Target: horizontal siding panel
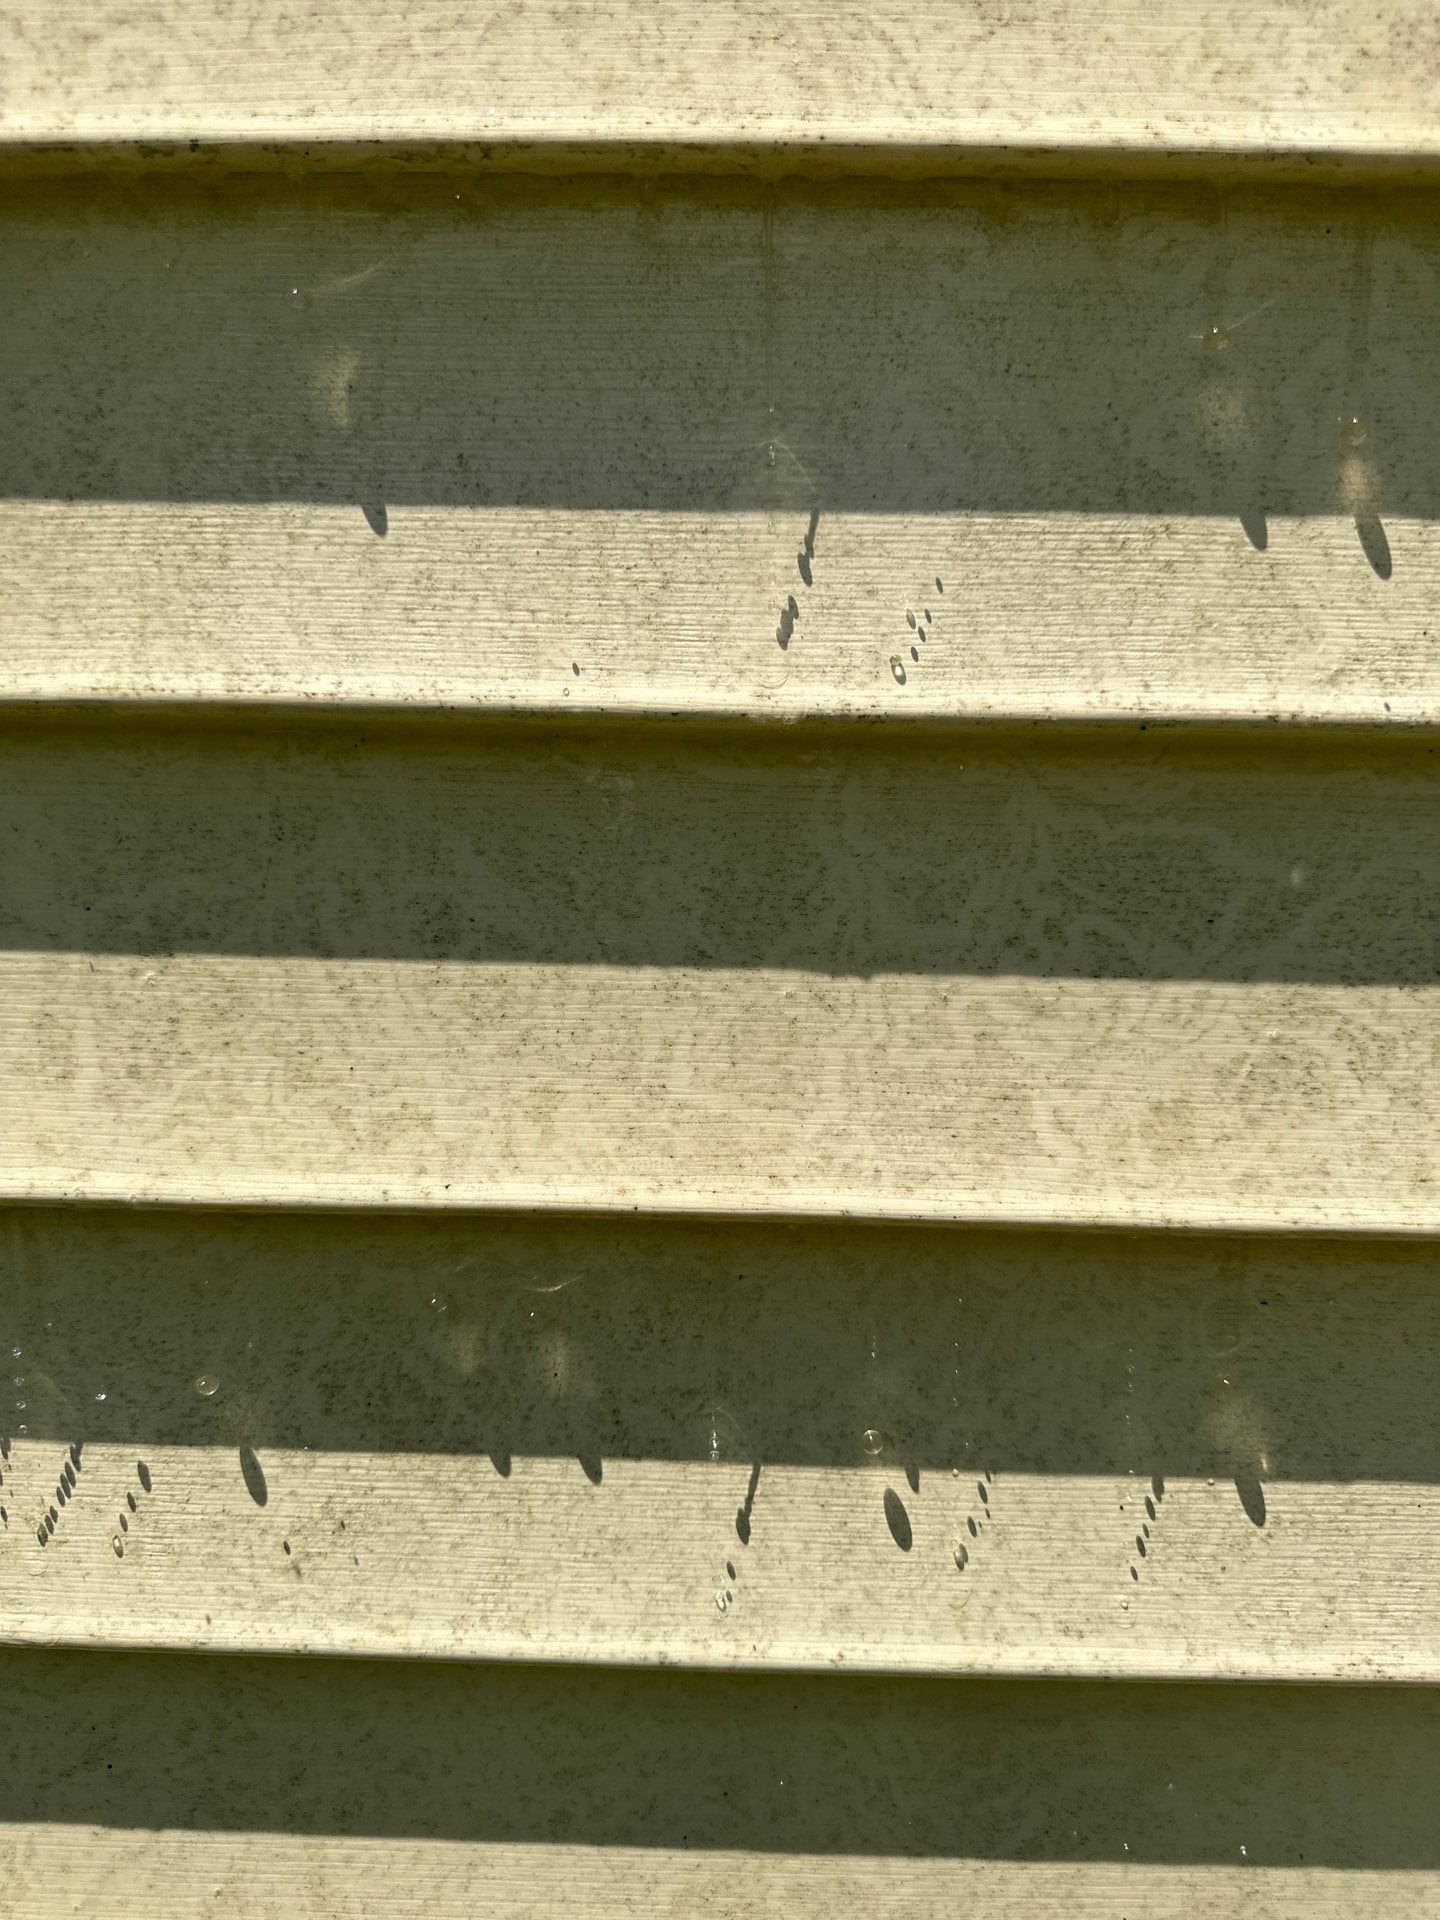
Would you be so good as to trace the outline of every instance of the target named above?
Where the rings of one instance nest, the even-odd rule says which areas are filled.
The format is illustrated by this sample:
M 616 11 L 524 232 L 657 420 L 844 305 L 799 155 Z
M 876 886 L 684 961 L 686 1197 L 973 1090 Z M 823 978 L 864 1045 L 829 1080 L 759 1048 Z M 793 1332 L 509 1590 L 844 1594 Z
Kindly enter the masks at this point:
M 1440 228 L 1429 196 L 1072 186 L 777 189 L 691 182 L 648 198 L 633 185 L 455 178 L 382 188 L 372 181 L 13 185 L 0 221 L 1 402 L 11 425 L 0 457 L 0 579 L 8 614 L 0 699 L 343 702 L 580 712 L 1341 721 L 1433 723 L 1437 706 L 1434 359 L 1440 290 Z
M 680 1848 L 595 1849 L 554 1845 L 488 1847 L 420 1840 L 386 1841 L 50 1827 L 0 1827 L 0 1858 L 27 1914 L 45 1920 L 86 1910 L 75 1903 L 95 1901 L 112 1920 L 206 1920 L 217 1911 L 246 1920 L 321 1914 L 338 1920 L 382 1910 L 394 1920 L 468 1920 L 475 1913 L 526 1917 L 567 1907 L 607 1920 L 628 1920 L 636 1912 L 702 1910 L 718 1916 L 747 1914 L 759 1903 L 814 1920 L 842 1911 L 943 1920 L 961 1900 L 1023 1920 L 1063 1912 L 1080 1920 L 1105 1920 L 1138 1909 L 1157 1920 L 1218 1920 L 1257 1915 L 1329 1920 L 1375 1913 L 1429 1915 L 1437 1897 L 1434 1873 L 1336 1872 L 1295 1866 L 1252 1874 L 1245 1866 L 1187 1867 L 910 1860 L 835 1859 Z
M 1440 1888 L 1430 1786 L 1436 1701 L 1423 1692 L 929 1684 L 557 1673 L 361 1664 L 13 1654 L 3 1662 L 0 1707 L 25 1761 L 7 1795 L 0 1861 L 20 1911 L 49 1917 L 95 1905 L 120 1916 L 437 1914 L 522 1916 L 564 1905 L 607 1916 L 661 1909 L 746 1914 L 762 1903 L 813 1916 L 841 1910 L 940 1916 L 974 1903 L 1004 1914 L 1329 1915 L 1432 1911 Z
M 1436 1209 L 1435 759 L 1422 739 L 1384 745 L 975 735 L 943 739 L 611 733 L 561 741 L 544 730 L 279 734 L 87 724 L 50 732 L 19 724 L 6 743 L 7 882 L 0 1037 L 8 1089 L 0 1184 L 8 1197 L 250 1204 L 626 1208 L 1125 1224 L 1433 1231 Z
M 0 955 L 0 1033 L 11 1109 L 1 1173 L 3 1197 L 251 1205 L 539 1207 L 821 1214 L 1045 1223 L 1434 1232 L 1440 992 L 1428 989 L 880 975 L 863 982 L 800 971 L 255 959 L 225 955 L 160 958 Z
M 0 669 L 0 701 L 340 706 L 615 717 L 802 719 L 1263 722 L 1382 727 L 1440 722 L 1440 650 L 1431 635 L 1440 543 L 1431 521 L 1391 522 L 1384 538 L 1388 582 L 1374 573 L 1351 519 L 1336 515 L 1271 524 L 1258 554 L 1233 520 L 1060 516 L 902 516 L 618 513 L 416 507 L 388 511 L 383 543 L 354 507 L 17 503 L 0 503 L 0 573 L 11 641 Z
M 56 1505 L 67 1448 L 16 1440 L 4 1476 L 17 1504 L 0 1576 L 0 1631 L 10 1642 L 268 1652 L 985 1675 L 1440 1683 L 1440 1580 L 1429 1548 L 1440 1513 L 1435 1486 L 1283 1484 L 1166 1479 L 1158 1501 L 1146 1479 L 1078 1476 L 906 1477 L 899 1469 L 767 1467 L 747 1552 L 736 1543 L 751 1477 L 747 1464 L 612 1462 L 597 1485 L 580 1462 L 511 1458 L 502 1479 L 490 1461 L 429 1455 L 328 1454 L 203 1449 L 83 1447 L 75 1495 Z M 35 1527 L 51 1507 L 59 1518 L 43 1548 Z M 269 1495 L 262 1511 L 253 1497 L 257 1460 Z
M 453 140 L 544 145 L 557 140 L 642 150 L 656 143 L 862 144 L 880 166 L 892 150 L 1058 150 L 1431 153 L 1435 39 L 1410 5 L 1331 0 L 1301 10 L 1277 0 L 1254 6 L 1178 4 L 1159 12 L 1122 0 L 1008 7 L 912 0 L 882 17 L 869 5 L 805 6 L 780 14 L 755 0 L 667 8 L 659 18 L 639 0 L 583 6 L 530 3 L 480 18 L 434 0 L 398 12 L 373 0 L 295 15 L 275 0 L 245 10 L 104 0 L 88 9 L 84 34 L 56 38 L 39 0 L 11 0 L 3 15 L 11 53 L 0 132 L 12 140 Z
M 25 1211 L 7 1221 L 1 1334 L 15 1378 L 0 1485 L 0 1635 L 15 1641 L 730 1667 L 858 1667 L 900 1672 L 1436 1681 L 1440 1676 L 1440 1579 L 1426 1544 L 1435 1524 L 1440 1438 L 1433 1415 L 1440 1292 L 1431 1248 L 1358 1242 L 979 1234 L 903 1228 Z

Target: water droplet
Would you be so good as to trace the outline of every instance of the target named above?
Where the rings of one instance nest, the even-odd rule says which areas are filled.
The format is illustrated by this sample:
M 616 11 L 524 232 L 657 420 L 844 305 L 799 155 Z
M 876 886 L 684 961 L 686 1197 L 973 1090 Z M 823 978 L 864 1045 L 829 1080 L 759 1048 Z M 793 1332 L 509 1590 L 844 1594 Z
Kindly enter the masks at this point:
M 22 1349 L 19 1345 L 11 1347 L 11 1353 L 12 1357 L 18 1359 L 22 1357 Z
M 104 1403 L 108 1398 L 108 1391 L 102 1388 L 95 1393 L 94 1400 L 98 1403 Z
M 726 1591 L 720 1590 L 715 1593 L 715 1603 L 718 1609 L 722 1614 L 729 1609 L 730 1597 Z
M 1362 443 L 1369 437 L 1369 423 L 1357 415 L 1349 414 L 1339 417 L 1339 432 L 1342 443 L 1351 446 L 1356 446 Z
M 21 1436 L 25 1436 L 28 1432 L 28 1428 L 26 1424 L 22 1423 L 17 1426 L 17 1433 Z
M 208 1398 L 213 1397 L 218 1390 L 219 1382 L 217 1375 L 202 1374 L 196 1378 L 195 1388 L 198 1395 Z
M 1247 1857 L 1247 1848 L 1242 1844 L 1239 1850 L 1241 1857 Z
M 1222 325 L 1212 325 L 1204 330 L 1201 336 L 1202 344 L 1211 351 L 1223 351 L 1230 344 L 1230 334 Z
M 872 1457 L 878 1456 L 883 1450 L 885 1444 L 883 1434 L 878 1430 L 871 1428 L 863 1431 L 861 1437 L 861 1444 L 865 1453 Z
M 890 668 L 892 676 L 899 685 L 906 685 L 906 671 L 900 656 L 892 655 L 890 661 Z
M 26 1410 L 27 1404 L 24 1400 L 17 1399 L 15 1403 L 15 1411 L 22 1412 Z
M 957 1542 L 953 1549 L 953 1555 L 955 1566 L 963 1572 L 968 1563 L 969 1553 L 965 1545 Z
M 123 1557 L 124 1553 L 124 1545 L 118 1532 L 112 1538 L 112 1547 L 117 1557 Z
M 439 1315 L 448 1312 L 450 1303 L 447 1295 L 438 1290 L 429 1297 L 428 1305 L 431 1311 Z

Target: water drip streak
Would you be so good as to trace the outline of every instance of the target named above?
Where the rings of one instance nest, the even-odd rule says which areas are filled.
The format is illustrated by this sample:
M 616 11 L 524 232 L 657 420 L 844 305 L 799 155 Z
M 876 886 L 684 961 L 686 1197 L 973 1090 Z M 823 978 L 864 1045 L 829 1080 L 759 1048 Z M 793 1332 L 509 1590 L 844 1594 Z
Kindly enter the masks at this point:
M 1380 515 L 1381 495 L 1378 466 L 1371 445 L 1370 385 L 1370 331 L 1373 288 L 1374 220 L 1367 209 L 1357 215 L 1345 384 L 1337 419 L 1339 466 L 1339 491 L 1343 508 L 1351 514 L 1363 552 L 1373 571 L 1383 581 L 1391 577 L 1392 558 Z

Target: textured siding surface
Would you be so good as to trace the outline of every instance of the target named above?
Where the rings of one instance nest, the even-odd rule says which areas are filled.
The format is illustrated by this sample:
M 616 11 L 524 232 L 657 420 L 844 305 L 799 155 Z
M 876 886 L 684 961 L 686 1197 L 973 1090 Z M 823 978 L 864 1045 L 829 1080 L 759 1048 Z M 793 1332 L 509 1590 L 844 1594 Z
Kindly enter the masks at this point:
M 0 1909 L 31 1917 L 684 1914 L 1351 1915 L 1440 1911 L 1440 770 L 1440 228 L 1434 22 L 1408 4 L 759 6 L 187 7 L 98 1 L 65 27 L 22 0 L 0 13 L 0 1519 Z
M 198 734 L 122 719 L 46 734 L 26 715 L 10 735 L 1 812 L 18 872 L 6 898 L 0 1038 L 10 1071 L 0 1180 L 11 1197 L 256 1204 L 540 1206 L 1062 1223 L 1426 1231 L 1440 1224 L 1440 992 L 1435 981 L 1440 820 L 1432 750 L 1412 735 L 1317 750 L 1287 736 L 1204 743 L 1179 735 L 833 736 L 570 731 Z
M 1440 1679 L 1440 1575 L 1432 1550 L 1440 1442 L 1431 1406 L 1440 1306 L 1429 1247 L 1354 1240 L 983 1233 L 886 1225 L 232 1215 L 64 1209 L 17 1214 L 4 1288 L 27 1357 L 30 1435 L 10 1443 L 0 1601 L 11 1638 L 91 1644 L 885 1670 L 970 1674 Z
M 1434 722 L 1440 709 L 1437 334 L 1440 216 L 1432 191 L 1060 182 L 744 182 L 657 177 L 559 182 L 487 175 L 342 177 L 292 173 L 13 181 L 1 207 L 0 582 L 7 614 L 0 699 L 356 704 L 556 714 L 1345 723 L 1375 727 Z
M 1022 153 L 1292 156 L 1302 168 L 1332 155 L 1412 158 L 1435 153 L 1436 20 L 1417 0 L 1176 0 L 1162 8 L 1127 0 L 909 0 L 881 9 L 860 0 L 775 8 L 765 0 L 518 0 L 484 9 L 426 0 L 401 8 L 380 0 L 302 8 L 283 0 L 185 5 L 182 0 L 95 0 L 59 30 L 44 0 L 6 0 L 8 63 L 0 129 L 12 141 L 455 141 L 525 150 L 561 144 L 597 149 L 802 143 L 857 148 L 873 163 L 907 151 L 923 166 L 937 149 L 1002 157 Z
M 46 1655 L 3 1661 L 6 1736 L 33 1760 L 8 1793 L 0 1863 L 34 1915 L 233 1915 L 532 1915 L 576 1907 L 608 1917 L 653 1912 L 952 1914 L 958 1909 L 1020 1914 L 1431 1914 L 1440 1895 L 1433 1785 L 1435 1695 L 1421 1690 L 1155 1687 L 621 1673 L 201 1659 L 171 1655 Z

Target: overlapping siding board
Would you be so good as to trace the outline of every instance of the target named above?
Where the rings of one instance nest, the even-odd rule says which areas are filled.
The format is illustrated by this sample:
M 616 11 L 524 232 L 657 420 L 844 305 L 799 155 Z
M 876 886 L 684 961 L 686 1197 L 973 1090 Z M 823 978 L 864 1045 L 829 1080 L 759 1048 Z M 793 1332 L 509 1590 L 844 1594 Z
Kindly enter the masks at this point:
M 76 21 L 12 0 L 0 28 L 0 1717 L 12 1763 L 0 1812 L 0 1906 L 24 1916 L 895 1913 L 1326 1915 L 1435 1911 L 1440 1657 L 1440 932 L 1437 68 L 1433 23 L 1408 4 L 724 6 L 185 8 L 96 0 Z

